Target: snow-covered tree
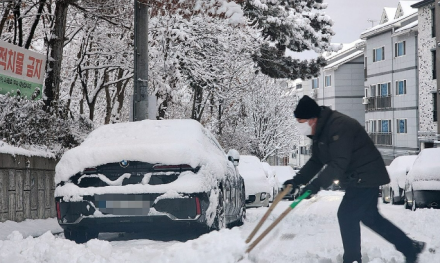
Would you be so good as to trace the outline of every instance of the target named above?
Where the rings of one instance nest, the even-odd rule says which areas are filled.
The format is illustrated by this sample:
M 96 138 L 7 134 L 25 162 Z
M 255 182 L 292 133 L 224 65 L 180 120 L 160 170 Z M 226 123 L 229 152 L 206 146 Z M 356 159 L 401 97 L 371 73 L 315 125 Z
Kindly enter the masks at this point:
M 262 34 L 270 43 L 263 43 L 259 51 L 255 53 L 254 58 L 261 69 L 263 73 L 273 78 L 288 78 L 293 80 L 299 78 L 305 79 L 318 74 L 320 68 L 325 64 L 325 60 L 320 57 L 314 60 L 306 61 L 302 61 L 285 56 L 286 50 L 288 49 L 295 52 L 300 52 L 306 50 L 313 50 L 318 53 L 335 50 L 339 48 L 330 44 L 331 38 L 334 34 L 331 28 L 333 23 L 329 16 L 320 11 L 328 6 L 321 0 L 291 0 L 287 1 L 283 0 L 236 0 L 242 4 L 245 16 L 251 19 L 258 27 L 262 29 Z
M 221 143 L 227 148 L 234 148 L 245 154 L 252 154 L 265 161 L 269 156 L 287 157 L 292 150 L 292 146 L 298 138 L 294 125 L 293 110 L 295 106 L 295 97 L 290 93 L 285 80 L 280 80 L 272 79 L 262 74 L 258 74 L 254 81 L 254 85 L 250 86 L 249 91 L 241 99 L 237 106 L 236 117 L 231 119 L 229 124 L 220 137 Z

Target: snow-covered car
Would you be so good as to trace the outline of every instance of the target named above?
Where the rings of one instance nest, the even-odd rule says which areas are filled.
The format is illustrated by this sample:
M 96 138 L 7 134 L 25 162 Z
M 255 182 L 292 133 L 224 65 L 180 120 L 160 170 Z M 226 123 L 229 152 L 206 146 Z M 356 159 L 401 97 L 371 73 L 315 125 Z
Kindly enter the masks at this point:
M 269 206 L 269 201 L 272 190 L 269 181 L 266 176 L 263 166 L 258 157 L 254 156 L 246 155 L 241 155 L 240 158 L 239 164 L 237 168 L 240 174 L 243 178 L 245 183 L 246 201 L 246 207 L 254 207 Z
M 406 177 L 405 186 L 405 208 L 409 209 L 410 207 L 413 211 L 417 208 L 427 207 L 438 208 L 440 204 L 440 148 L 431 148 L 427 149 L 422 149 Z
M 295 170 L 290 166 L 272 166 L 272 167 L 275 171 L 279 181 L 278 188 L 279 186 L 279 191 L 281 191 L 285 188 L 283 188 L 283 183 L 287 180 L 292 179 L 296 174 Z M 290 192 L 284 196 L 284 200 L 285 199 L 293 200 L 294 198 L 293 192 Z
M 381 196 L 384 203 L 399 204 L 403 204 L 404 200 L 404 194 L 406 175 L 410 170 L 413 164 L 417 157 L 417 155 L 407 155 L 405 156 L 400 156 L 395 158 L 387 168 L 388 173 L 390 177 L 390 183 L 382 186 L 381 190 L 382 194 Z
M 56 184 L 55 195 L 58 222 L 63 229 L 66 238 L 80 243 L 98 237 L 99 232 L 126 232 L 141 231 L 169 225 L 211 230 L 243 223 L 246 214 L 245 205 L 245 185 L 234 164 L 238 165 L 238 156 L 227 156 L 213 135 L 198 122 L 193 120 L 144 120 L 144 121 L 106 125 L 99 127 L 90 134 L 81 145 L 66 152 L 57 165 L 55 179 Z
M 273 202 L 274 198 L 278 195 L 279 189 L 279 183 L 278 178 L 275 172 L 275 171 L 270 164 L 266 162 L 262 162 L 263 167 L 265 171 L 267 177 L 272 190 L 271 193 L 271 195 L 269 201 L 272 202 Z

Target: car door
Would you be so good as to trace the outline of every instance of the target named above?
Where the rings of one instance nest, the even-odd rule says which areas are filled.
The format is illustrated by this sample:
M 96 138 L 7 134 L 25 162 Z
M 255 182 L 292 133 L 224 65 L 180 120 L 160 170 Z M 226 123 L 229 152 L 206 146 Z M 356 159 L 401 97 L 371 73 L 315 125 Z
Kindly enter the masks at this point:
M 238 179 L 235 168 L 232 162 L 228 162 L 228 175 L 229 189 L 228 196 L 229 200 L 228 205 L 228 214 L 231 218 L 231 220 L 235 220 L 238 213 L 237 199 L 237 195 Z

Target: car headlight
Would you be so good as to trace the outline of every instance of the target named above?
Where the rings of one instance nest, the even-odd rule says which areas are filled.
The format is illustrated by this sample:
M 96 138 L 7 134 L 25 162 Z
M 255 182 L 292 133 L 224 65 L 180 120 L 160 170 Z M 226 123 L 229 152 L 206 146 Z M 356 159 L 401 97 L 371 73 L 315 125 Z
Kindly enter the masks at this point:
M 262 201 L 266 199 L 267 195 L 266 193 L 261 193 L 260 196 L 260 200 Z

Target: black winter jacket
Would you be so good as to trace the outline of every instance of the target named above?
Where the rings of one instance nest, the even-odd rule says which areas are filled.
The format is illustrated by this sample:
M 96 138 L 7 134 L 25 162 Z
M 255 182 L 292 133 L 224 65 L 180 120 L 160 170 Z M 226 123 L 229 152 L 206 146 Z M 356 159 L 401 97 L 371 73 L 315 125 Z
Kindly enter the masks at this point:
M 309 137 L 313 140 L 312 147 L 312 154 L 311 158 L 302 168 L 294 178 L 295 184 L 307 184 L 314 176 L 318 174 L 317 178 L 313 182 L 314 186 L 326 188 L 330 186 L 334 180 L 338 180 L 342 186 L 367 187 L 374 187 L 389 183 L 390 181 L 383 159 L 381 155 L 365 130 L 356 120 L 336 111 L 334 111 L 327 107 L 321 105 L 321 112 L 316 125 L 315 135 Z

